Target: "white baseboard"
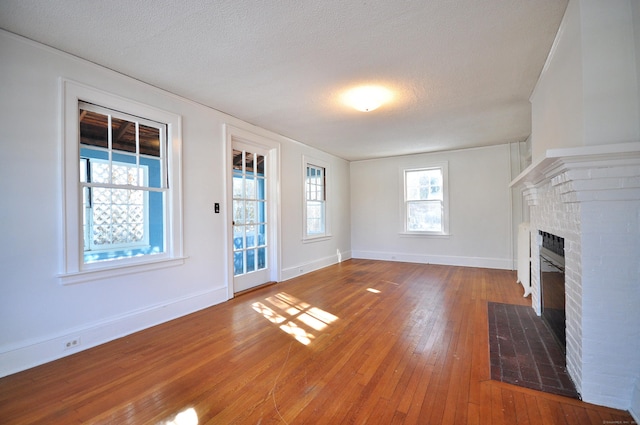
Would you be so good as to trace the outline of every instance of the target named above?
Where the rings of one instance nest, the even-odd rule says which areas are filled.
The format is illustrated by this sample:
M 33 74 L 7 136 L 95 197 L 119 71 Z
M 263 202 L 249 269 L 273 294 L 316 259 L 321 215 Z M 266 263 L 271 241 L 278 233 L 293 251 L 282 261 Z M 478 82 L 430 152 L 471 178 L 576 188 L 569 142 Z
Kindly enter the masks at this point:
M 285 281 L 322 268 L 347 260 L 351 258 L 351 253 L 350 251 L 344 252 L 339 255 L 333 255 L 302 264 L 292 267 L 282 269 L 281 276 L 282 281 Z
M 509 259 L 474 257 L 447 256 L 399 253 L 372 251 L 352 251 L 352 258 L 363 259 L 391 261 L 405 262 L 427 264 L 432 264 L 471 267 L 512 270 L 513 270 L 513 260 Z
M 85 326 L 71 329 L 62 333 L 37 340 L 23 342 L 19 345 L 0 347 L 0 377 L 7 376 L 99 345 L 200 310 L 227 300 L 227 287 L 223 287 L 212 290 L 208 290 L 135 311 Z M 66 343 L 73 340 L 78 341 L 77 345 L 67 348 Z

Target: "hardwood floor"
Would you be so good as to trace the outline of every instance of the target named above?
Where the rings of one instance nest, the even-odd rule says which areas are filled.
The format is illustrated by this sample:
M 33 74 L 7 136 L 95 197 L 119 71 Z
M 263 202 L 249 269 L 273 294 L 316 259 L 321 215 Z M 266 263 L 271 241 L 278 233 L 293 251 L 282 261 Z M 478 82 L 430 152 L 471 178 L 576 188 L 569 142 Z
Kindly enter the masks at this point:
M 594 406 L 569 398 L 551 395 L 490 380 L 488 338 L 487 301 L 525 305 L 521 287 L 515 283 L 515 272 L 496 270 L 359 260 L 351 260 L 301 277 L 250 292 L 230 301 L 42 366 L 0 379 L 0 422 L 4 424 L 63 424 L 86 423 L 132 424 L 549 424 L 574 424 L 635 423 L 626 412 Z

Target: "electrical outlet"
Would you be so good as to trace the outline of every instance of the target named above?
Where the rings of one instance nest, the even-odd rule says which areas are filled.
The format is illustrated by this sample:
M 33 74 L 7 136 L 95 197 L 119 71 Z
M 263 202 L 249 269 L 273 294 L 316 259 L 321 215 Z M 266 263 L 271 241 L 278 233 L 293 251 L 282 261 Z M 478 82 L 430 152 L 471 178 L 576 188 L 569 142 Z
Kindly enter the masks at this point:
M 64 348 L 65 350 L 74 348 L 80 345 L 80 337 L 76 337 L 76 338 L 69 340 L 64 343 Z

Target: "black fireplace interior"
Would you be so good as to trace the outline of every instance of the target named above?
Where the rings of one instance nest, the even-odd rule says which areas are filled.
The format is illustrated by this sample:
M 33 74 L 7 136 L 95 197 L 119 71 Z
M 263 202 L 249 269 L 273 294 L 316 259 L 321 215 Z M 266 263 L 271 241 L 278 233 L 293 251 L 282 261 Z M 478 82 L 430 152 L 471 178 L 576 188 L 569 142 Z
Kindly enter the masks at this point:
M 542 317 L 550 329 L 564 351 L 566 352 L 566 323 L 565 300 L 565 273 L 564 250 L 564 238 L 545 232 L 539 231 L 542 238 L 542 245 L 540 249 L 540 271 L 541 283 Z

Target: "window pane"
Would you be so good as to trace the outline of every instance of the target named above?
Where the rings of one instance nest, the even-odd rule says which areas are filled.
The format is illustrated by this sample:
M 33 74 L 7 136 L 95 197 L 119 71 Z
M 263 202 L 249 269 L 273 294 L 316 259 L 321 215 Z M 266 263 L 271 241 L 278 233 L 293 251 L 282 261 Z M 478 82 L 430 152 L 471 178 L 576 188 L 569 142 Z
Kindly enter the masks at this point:
M 108 148 L 108 117 L 107 115 L 83 109 L 80 109 L 80 132 L 81 138 L 80 143 L 83 145 L 95 146 L 103 148 Z
M 257 206 L 257 202 L 255 201 L 246 201 L 245 204 L 245 209 L 246 207 L 245 214 L 246 214 L 245 219 L 246 223 L 256 223 L 257 211 L 256 212 Z
M 245 210 L 244 201 L 240 200 L 234 200 L 233 203 L 233 221 L 237 224 L 243 224 L 245 221 Z
M 232 180 L 233 192 L 233 198 L 242 198 L 243 196 L 242 197 L 244 190 L 244 180 L 239 176 L 234 176 Z
M 257 228 L 258 245 L 262 246 L 266 245 L 267 240 L 267 232 L 266 234 L 267 226 L 264 224 L 258 225 Z
M 256 175 L 259 176 L 264 176 L 265 158 L 263 155 L 257 155 L 256 164 Z
M 244 269 L 244 262 L 243 257 L 244 251 L 234 252 L 234 275 L 238 275 L 243 273 Z
M 247 176 L 245 179 L 245 192 L 244 197 L 247 199 L 256 199 L 256 185 L 255 178 L 251 176 Z
M 246 226 L 246 247 L 251 248 L 255 247 L 256 245 L 256 227 L 254 226 Z
M 243 249 L 244 247 L 244 226 L 233 226 L 233 230 L 234 234 L 233 233 L 234 241 L 234 250 Z
M 149 187 L 156 188 L 160 188 L 167 187 L 166 184 L 165 177 L 163 174 L 162 159 L 157 159 L 145 157 L 139 157 L 140 164 L 140 168 L 144 168 L 146 170 L 142 175 L 146 178 L 146 182 L 144 179 L 140 180 L 142 185 Z
M 245 167 L 246 173 L 255 173 L 254 164 L 254 154 L 253 154 L 249 152 L 245 152 L 245 162 L 246 166 Z
M 307 204 L 307 234 L 321 234 L 325 232 L 324 223 L 324 203 L 316 201 L 308 201 Z
M 161 157 L 160 133 L 160 129 L 140 124 L 139 127 L 139 150 L 140 154 L 152 156 L 157 157 Z
M 84 158 L 80 158 L 79 168 L 79 172 L 80 182 L 87 182 L 87 177 L 88 173 L 87 170 L 88 164 L 88 160 Z
M 90 181 L 94 183 L 103 183 L 107 184 L 111 183 L 110 179 L 110 175 L 109 164 L 105 162 L 98 162 L 90 161 Z
M 406 171 L 405 175 L 406 187 L 406 200 L 430 200 L 434 199 L 443 200 L 442 186 L 442 171 L 439 169 L 416 170 Z
M 266 268 L 267 260 L 266 248 L 260 248 L 257 250 L 258 254 L 258 269 L 262 269 Z
M 139 178 L 135 164 L 132 166 L 124 164 L 112 164 L 112 184 L 123 185 L 138 185 L 138 178 Z
M 136 126 L 134 122 L 118 118 L 112 117 L 111 121 L 112 125 L 112 149 L 115 150 L 136 153 Z
M 233 149 L 233 160 L 232 158 L 233 163 L 233 169 L 242 173 L 243 159 L 242 151 Z
M 407 207 L 407 231 L 431 231 L 438 232 L 442 231 L 442 203 L 439 201 L 420 201 L 416 202 L 408 202 Z
M 256 203 L 257 210 L 256 211 L 257 214 L 256 219 L 257 224 L 258 223 L 263 223 L 267 221 L 266 212 L 266 202 L 264 201 L 260 201 Z
M 251 249 L 246 251 L 246 272 L 256 271 L 256 259 L 255 250 Z
M 266 180 L 263 178 L 258 178 L 255 183 L 256 183 L 256 191 L 257 191 L 256 195 L 256 199 L 261 200 L 266 200 Z

